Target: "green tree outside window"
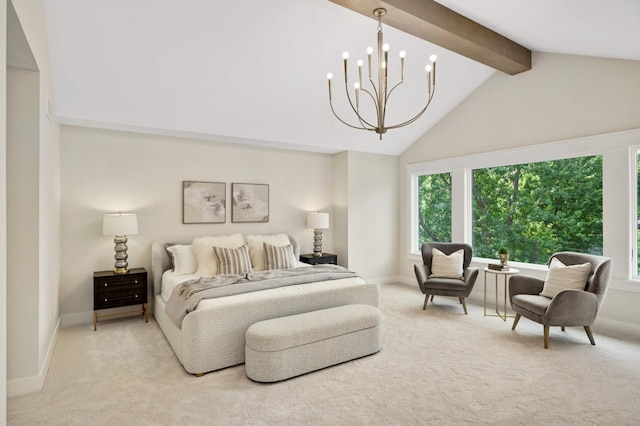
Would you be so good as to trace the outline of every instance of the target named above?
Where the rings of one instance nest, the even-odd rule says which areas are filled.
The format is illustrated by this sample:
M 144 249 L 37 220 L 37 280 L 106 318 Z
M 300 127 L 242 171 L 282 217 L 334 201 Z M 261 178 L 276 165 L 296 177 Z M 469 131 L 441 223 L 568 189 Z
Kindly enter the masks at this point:
M 451 173 L 442 173 L 440 174 L 422 175 L 418 177 L 418 219 L 419 245 L 418 250 L 420 250 L 422 243 L 427 241 L 446 242 L 451 242 Z
M 568 159 L 473 170 L 473 242 L 474 256 L 489 258 L 495 258 L 498 248 L 502 246 L 508 247 L 511 261 L 544 264 L 554 252 L 566 250 L 597 254 L 602 254 L 602 156 L 590 156 Z

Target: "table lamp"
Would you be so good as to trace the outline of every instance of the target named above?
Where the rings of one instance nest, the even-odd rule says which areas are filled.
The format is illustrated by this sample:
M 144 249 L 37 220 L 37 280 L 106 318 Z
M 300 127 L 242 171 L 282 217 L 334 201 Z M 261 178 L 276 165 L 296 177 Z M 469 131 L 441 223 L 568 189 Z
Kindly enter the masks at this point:
M 103 218 L 103 235 L 114 236 L 115 249 L 115 267 L 114 272 L 118 274 L 124 274 L 128 272 L 127 251 L 127 235 L 138 234 L 138 226 L 136 214 L 124 214 L 120 212 L 116 214 L 105 214 Z
M 309 212 L 307 216 L 307 227 L 314 228 L 314 248 L 313 253 L 314 257 L 318 257 L 322 256 L 322 229 L 329 229 L 329 213 L 313 212 Z

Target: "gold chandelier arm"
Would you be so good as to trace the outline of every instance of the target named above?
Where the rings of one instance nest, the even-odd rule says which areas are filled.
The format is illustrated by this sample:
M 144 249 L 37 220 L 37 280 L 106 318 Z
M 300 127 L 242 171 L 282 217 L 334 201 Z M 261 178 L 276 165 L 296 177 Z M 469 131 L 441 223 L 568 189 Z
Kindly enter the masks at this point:
M 373 87 L 374 97 L 373 96 L 374 103 L 376 107 L 376 112 L 379 107 L 377 99 L 378 97 L 378 92 L 376 87 L 371 78 L 370 77 L 369 81 L 372 87 Z
M 356 111 L 357 117 L 358 115 L 359 120 L 371 128 L 367 130 L 375 130 L 375 126 L 370 123 L 366 120 L 357 112 Z M 376 100 L 372 93 L 366 89 L 362 89 L 360 90 L 368 94 L 372 99 L 375 105 L 376 101 Z
M 388 101 L 393 91 L 404 82 L 402 81 L 400 81 L 394 86 L 393 87 L 389 92 L 387 96 L 385 102 L 385 106 Z
M 345 83 L 345 90 L 347 98 L 352 109 L 358 118 L 360 122 L 363 129 L 370 130 L 374 130 L 376 126 L 373 126 L 363 119 L 353 104 L 353 103 L 349 94 L 348 85 L 348 83 Z M 364 124 L 368 126 L 373 127 L 371 129 L 366 127 Z
M 386 127 L 386 129 L 392 129 L 399 128 L 405 126 L 414 122 L 422 116 L 427 109 L 431 102 L 433 98 L 433 96 L 435 92 L 435 87 L 434 87 L 429 98 L 427 103 L 423 109 L 415 116 L 412 118 L 404 122 L 394 125 Z
M 365 127 L 360 127 L 352 125 L 346 122 L 338 116 L 333 107 L 331 99 L 330 100 L 330 107 L 333 114 L 338 120 L 347 126 L 355 129 L 362 130 L 376 130 L 374 129 L 369 129 Z

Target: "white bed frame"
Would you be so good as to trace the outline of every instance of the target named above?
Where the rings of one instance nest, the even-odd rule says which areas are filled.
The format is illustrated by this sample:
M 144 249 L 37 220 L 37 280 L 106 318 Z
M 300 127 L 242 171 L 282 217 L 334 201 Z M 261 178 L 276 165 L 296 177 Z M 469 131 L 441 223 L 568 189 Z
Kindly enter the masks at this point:
M 166 244 L 191 244 L 192 239 L 164 239 L 152 242 L 152 276 L 154 300 L 154 316 L 178 358 L 187 372 L 197 375 L 227 367 L 244 363 L 245 345 L 245 333 L 248 327 L 259 321 L 350 304 L 367 304 L 378 307 L 379 303 L 379 284 L 368 283 L 359 277 L 284 287 L 213 299 L 203 300 L 195 311 L 188 314 L 184 319 L 181 328 L 177 327 L 165 313 L 166 304 L 161 295 L 162 274 L 173 266 L 166 248 Z M 299 256 L 299 245 L 293 237 L 289 236 L 297 259 Z

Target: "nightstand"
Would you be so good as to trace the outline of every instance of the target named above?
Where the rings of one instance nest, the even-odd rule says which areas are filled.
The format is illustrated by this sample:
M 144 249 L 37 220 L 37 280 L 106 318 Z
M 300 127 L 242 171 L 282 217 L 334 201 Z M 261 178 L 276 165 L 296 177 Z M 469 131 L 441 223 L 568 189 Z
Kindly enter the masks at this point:
M 323 253 L 322 256 L 317 257 L 312 254 L 306 254 L 300 255 L 300 261 L 306 263 L 313 265 L 318 264 L 337 264 L 337 255 L 328 253 Z
M 118 274 L 112 271 L 102 271 L 94 272 L 94 330 L 95 332 L 98 319 L 103 318 L 135 314 L 144 314 L 146 323 L 148 320 L 147 285 L 147 271 L 143 268 L 135 268 L 129 270 L 124 274 Z M 98 310 L 127 306 L 142 305 L 141 310 L 129 311 L 115 314 L 99 316 L 97 314 Z

